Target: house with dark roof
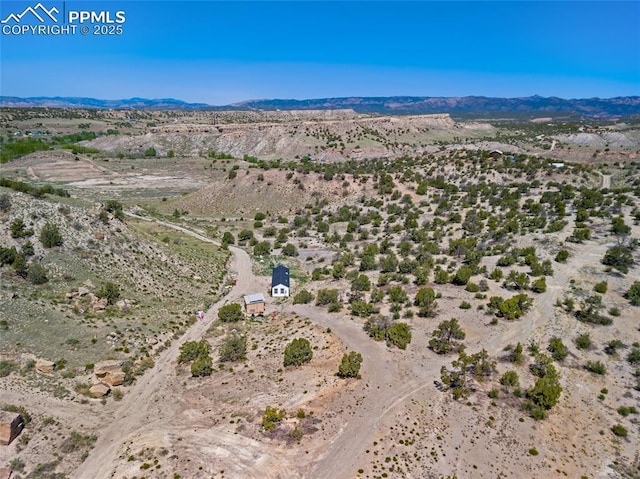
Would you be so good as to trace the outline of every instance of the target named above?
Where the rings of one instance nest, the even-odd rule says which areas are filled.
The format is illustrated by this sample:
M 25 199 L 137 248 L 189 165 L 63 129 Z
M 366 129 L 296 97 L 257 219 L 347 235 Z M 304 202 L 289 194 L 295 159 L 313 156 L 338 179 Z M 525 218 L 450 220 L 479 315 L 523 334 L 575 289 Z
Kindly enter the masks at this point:
M 277 267 L 273 268 L 272 272 L 271 293 L 272 297 L 289 297 L 290 293 L 290 273 L 289 268 L 283 265 L 278 265 Z

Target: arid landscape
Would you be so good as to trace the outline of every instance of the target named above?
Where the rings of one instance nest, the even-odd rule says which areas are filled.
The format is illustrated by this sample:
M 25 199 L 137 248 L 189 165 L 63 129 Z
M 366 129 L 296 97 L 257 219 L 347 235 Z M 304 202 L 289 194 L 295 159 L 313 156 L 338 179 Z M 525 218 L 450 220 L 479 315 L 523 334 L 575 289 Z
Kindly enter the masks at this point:
M 1 108 L 0 212 L 0 431 L 11 443 L 0 447 L 0 478 L 148 478 L 640 478 L 640 123 L 635 116 L 611 119 L 546 117 L 455 120 L 450 114 L 391 115 L 339 110 L 241 111 L 14 108 Z M 290 269 L 291 296 L 271 297 L 271 269 L 281 263 Z M 264 316 L 243 315 L 244 296 L 258 292 L 267 299 Z M 23 424 L 10 436 L 17 415 Z

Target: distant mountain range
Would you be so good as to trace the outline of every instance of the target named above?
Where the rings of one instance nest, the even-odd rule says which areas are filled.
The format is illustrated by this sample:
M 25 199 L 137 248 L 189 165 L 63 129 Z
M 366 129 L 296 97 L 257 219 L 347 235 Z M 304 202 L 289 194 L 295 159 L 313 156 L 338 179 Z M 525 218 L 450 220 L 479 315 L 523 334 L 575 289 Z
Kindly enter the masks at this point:
M 210 105 L 203 103 L 189 103 L 174 99 L 154 99 L 136 98 L 117 100 L 105 100 L 92 98 L 76 97 L 20 97 L 0 96 L 0 107 L 36 107 L 59 108 L 102 109 L 121 109 L 144 110 L 170 110 L 199 109 L 210 108 Z
M 640 96 L 616 97 L 617 98 L 564 99 L 556 97 L 536 96 L 513 98 L 504 98 L 473 96 L 459 97 L 423 97 L 405 96 L 383 97 L 351 97 L 302 100 L 282 99 L 249 100 L 229 105 L 214 106 L 202 103 L 189 103 L 174 99 L 153 99 L 135 98 L 119 100 L 102 100 L 91 98 L 57 97 L 33 97 L 27 98 L 0 96 L 0 107 L 93 108 L 106 109 L 163 110 L 311 110 L 350 109 L 362 113 L 393 114 L 420 114 L 445 113 L 469 115 L 474 114 L 529 114 L 555 116 L 559 114 L 574 114 L 592 117 L 608 117 L 640 115 Z

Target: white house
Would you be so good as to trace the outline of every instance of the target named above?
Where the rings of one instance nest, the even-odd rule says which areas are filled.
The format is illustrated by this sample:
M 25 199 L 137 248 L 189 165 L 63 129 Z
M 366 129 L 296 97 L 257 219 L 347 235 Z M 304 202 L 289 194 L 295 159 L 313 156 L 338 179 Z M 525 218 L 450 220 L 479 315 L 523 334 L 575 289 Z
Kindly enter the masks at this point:
M 290 293 L 290 273 L 289 268 L 282 265 L 279 265 L 272 270 L 272 274 L 271 293 L 272 297 L 289 297 Z

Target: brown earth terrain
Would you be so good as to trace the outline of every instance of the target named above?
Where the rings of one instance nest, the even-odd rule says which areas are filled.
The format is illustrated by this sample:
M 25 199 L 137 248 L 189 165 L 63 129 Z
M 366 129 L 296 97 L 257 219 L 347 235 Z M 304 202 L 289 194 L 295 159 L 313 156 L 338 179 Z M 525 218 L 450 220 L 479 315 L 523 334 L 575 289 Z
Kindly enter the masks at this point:
M 413 335 L 406 351 L 370 338 L 363 329 L 366 319 L 348 313 L 351 278 L 309 277 L 338 258 L 340 248 L 310 226 L 307 236 L 288 236 L 300 251 L 297 259 L 284 257 L 276 247 L 273 259 L 250 256 L 251 246 L 230 246 L 231 258 L 223 269 L 218 248 L 223 233 L 252 229 L 259 240 L 271 240 L 264 227 L 289 227 L 307 209 L 379 211 L 384 222 L 397 212 L 365 203 L 381 196 L 374 179 L 272 168 L 262 169 L 242 156 L 296 160 L 308 154 L 318 164 L 368 158 L 483 150 L 548 153 L 557 160 L 600 164 L 593 170 L 545 169 L 528 178 L 600 189 L 632 184 L 636 170 L 620 169 L 637 155 L 638 131 L 608 132 L 558 134 L 552 152 L 545 150 L 546 138 L 526 145 L 507 142 L 497 126 L 455 123 L 447 116 L 371 118 L 345 111 L 330 113 L 220 113 L 213 122 L 210 113 L 144 113 L 150 117 L 128 123 L 133 135 L 110 135 L 82 143 L 103 153 L 37 152 L 0 166 L 1 176 L 65 186 L 73 195 L 68 199 L 37 198 L 10 191 L 11 207 L 0 219 L 2 246 L 23 246 L 24 240 L 10 237 L 10 224 L 20 215 L 37 232 L 49 220 L 63 225 L 64 246 L 52 252 L 33 241 L 53 280 L 34 292 L 5 265 L 0 276 L 1 315 L 10 325 L 2 333 L 0 359 L 14 361 L 21 367 L 0 378 L 1 404 L 19 405 L 28 411 L 32 421 L 12 444 L 0 447 L 0 467 L 11 466 L 15 477 L 129 478 L 464 478 L 639 477 L 639 415 L 620 416 L 619 406 L 640 406 L 627 354 L 640 340 L 640 313 L 623 295 L 639 277 L 637 266 L 624 275 L 606 271 L 600 260 L 619 239 L 610 234 L 608 218 L 593 218 L 588 242 L 567 242 L 571 230 L 510 236 L 510 244 L 522 248 L 535 246 L 538 260 L 552 260 L 554 275 L 546 276 L 546 291 L 534 295 L 533 308 L 520 319 L 493 321 L 484 300 L 452 284 L 427 283 L 440 293 L 436 317 L 403 316 Z M 509 347 L 537 343 L 543 351 L 551 337 L 562 338 L 570 353 L 557 367 L 563 394 L 546 419 L 537 422 L 522 409 L 522 401 L 496 380 L 506 370 L 517 370 L 523 390 L 535 382 L 529 354 L 519 366 L 508 361 Z M 466 333 L 464 343 L 469 354 L 485 349 L 498 363 L 493 378 L 473 382 L 469 397 L 456 401 L 441 385 L 441 367 L 450 367 L 456 355 L 436 355 L 428 344 L 439 321 L 457 317 Z M 292 267 L 293 291 L 337 288 L 344 304 L 341 311 L 269 297 L 269 265 L 282 260 Z M 132 382 L 111 388 L 108 397 L 90 398 L 77 387 L 96 380 L 92 369 L 85 367 L 93 334 L 96 358 L 124 361 L 131 356 L 140 372 Z M 580 322 L 561 303 L 570 294 L 583 299 L 598 281 L 607 281 L 606 307 L 620 310 L 611 326 L 595 326 Z M 220 323 L 218 309 L 256 291 L 267 295 L 267 315 L 237 323 Z M 96 294 L 106 279 L 121 283 L 126 309 L 75 312 L 73 301 Z M 193 378 L 187 365 L 177 363 L 181 345 L 204 338 L 212 345 L 213 370 L 210 376 Z M 299 367 L 283 367 L 284 346 L 301 336 L 313 345 L 313 360 Z M 248 347 L 245 361 L 218 362 L 218 347 L 231 334 L 245 335 Z M 421 223 L 438 214 L 412 184 L 393 173 L 399 202 L 424 202 Z M 458 162 L 475 161 L 470 154 L 439 163 L 428 173 L 462 185 L 468 179 Z M 341 379 L 335 375 L 343 352 L 362 353 L 361 379 Z M 630 226 L 629 238 L 640 238 L 640 226 L 631 220 L 638 202 L 631 189 L 619 210 Z M 64 354 L 73 366 L 46 374 L 26 367 L 35 359 L 57 360 Z M 107 198 L 124 202 L 126 218 L 96 219 Z M 507 185 L 518 178 L 517 173 L 497 169 L 484 172 L 486 184 Z M 262 428 L 262 416 L 268 406 L 286 411 L 274 433 Z M 465 234 L 455 223 L 441 240 L 442 249 Z M 586 360 L 604 362 L 608 374 L 596 375 L 583 368 Z M 574 338 L 588 331 L 594 346 L 584 351 L 575 347 Z M 79 119 L 106 126 L 128 119 L 112 113 L 113 117 Z M 490 280 L 485 297 L 507 294 L 499 281 Z M 619 337 L 625 346 L 613 355 L 605 353 L 602 346 Z M 355 241 L 354 252 L 383 240 L 382 235 Z M 417 310 L 410 304 L 420 286 L 400 283 L 410 298 L 404 310 Z M 346 234 L 348 221 L 336 221 L 327 233 Z M 615 424 L 624 424 L 629 434 L 621 438 L 610 431 Z M 481 263 L 490 271 L 496 267 L 497 256 L 485 256 Z M 460 210 L 463 215 L 492 207 L 480 203 Z M 566 264 L 553 261 L 560 248 L 570 251 Z M 229 153 L 239 159 L 211 159 L 208 151 Z M 526 194 L 537 202 L 543 194 L 543 185 Z M 254 214 L 266 212 L 265 226 L 255 226 Z M 392 305 L 384 300 L 379 314 L 392 315 Z M 207 309 L 203 322 L 193 319 L 196 309 Z M 441 253 L 435 259 L 453 263 L 456 256 Z M 91 266 L 88 284 L 78 263 Z M 397 244 L 404 238 L 402 229 L 389 235 Z M 155 147 L 158 157 L 135 155 Z M 375 286 L 382 273 L 366 272 Z M 443 194 L 429 186 L 429 200 Z M 42 334 L 53 339 L 24 340 Z

